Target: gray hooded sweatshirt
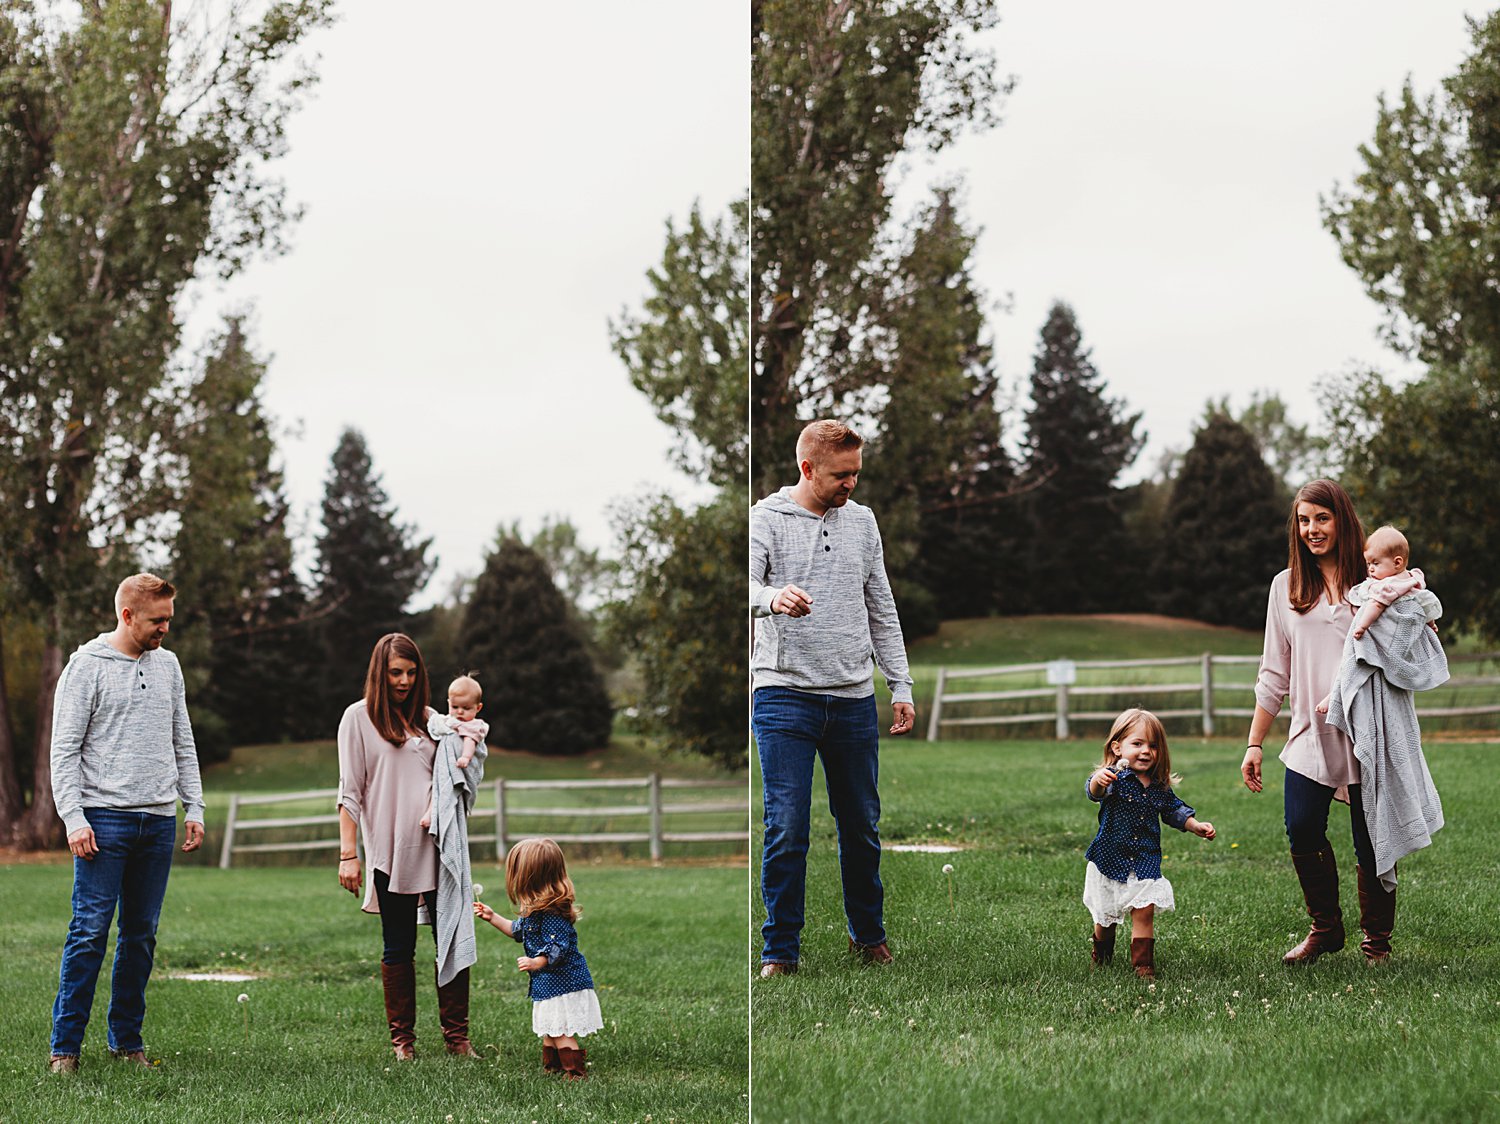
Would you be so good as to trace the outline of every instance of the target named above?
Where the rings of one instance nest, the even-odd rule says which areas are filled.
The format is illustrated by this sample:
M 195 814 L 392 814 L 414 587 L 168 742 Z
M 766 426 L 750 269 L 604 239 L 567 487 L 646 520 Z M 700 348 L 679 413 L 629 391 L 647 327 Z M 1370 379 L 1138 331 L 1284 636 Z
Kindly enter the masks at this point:
M 753 505 L 750 522 L 750 605 L 756 621 L 752 663 L 752 687 L 779 686 L 849 698 L 862 698 L 874 693 L 872 658 L 885 677 L 894 702 L 912 702 L 912 685 L 899 620 L 884 565 L 882 541 L 871 509 L 851 500 L 818 516 L 795 502 L 789 486 Z M 811 613 L 801 619 L 772 613 L 771 603 L 778 591 L 788 584 L 799 586 L 813 598 Z
M 56 688 L 50 756 L 54 804 L 69 834 L 89 826 L 84 808 L 101 808 L 175 816 L 177 799 L 183 802 L 186 821 L 203 823 L 204 802 L 195 744 L 186 707 L 184 681 L 176 655 L 165 649 L 147 650 L 134 659 L 113 647 L 105 633 L 78 648 L 62 672 Z

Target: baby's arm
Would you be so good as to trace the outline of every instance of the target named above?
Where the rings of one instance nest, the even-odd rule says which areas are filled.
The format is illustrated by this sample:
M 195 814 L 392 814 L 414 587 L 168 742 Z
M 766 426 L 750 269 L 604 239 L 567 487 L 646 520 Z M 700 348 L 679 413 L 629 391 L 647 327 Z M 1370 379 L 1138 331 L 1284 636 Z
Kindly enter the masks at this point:
M 514 936 L 514 923 L 506 918 L 496 913 L 483 902 L 478 901 L 474 902 L 474 913 L 476 917 L 486 921 L 508 936 Z
M 456 759 L 455 764 L 458 769 L 467 769 L 473 757 L 476 745 L 476 739 L 466 735 L 462 738 L 463 750 L 460 756 Z
M 1360 608 L 1355 620 L 1351 635 L 1356 639 L 1362 638 L 1368 628 L 1375 623 L 1386 609 L 1387 605 L 1373 597 Z M 1326 713 L 1326 707 L 1319 712 Z

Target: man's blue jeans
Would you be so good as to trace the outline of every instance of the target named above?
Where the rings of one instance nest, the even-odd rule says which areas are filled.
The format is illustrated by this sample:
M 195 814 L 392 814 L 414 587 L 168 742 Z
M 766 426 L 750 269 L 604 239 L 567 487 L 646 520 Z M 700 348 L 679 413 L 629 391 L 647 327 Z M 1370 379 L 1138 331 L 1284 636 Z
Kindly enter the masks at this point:
M 836 821 L 843 894 L 849 935 L 860 946 L 884 943 L 883 888 L 880 879 L 877 712 L 873 695 L 854 699 L 802 692 L 782 687 L 759 687 L 753 693 L 752 729 L 757 745 L 763 781 L 765 826 L 761 886 L 767 916 L 763 927 L 763 962 L 794 963 L 798 960 L 804 907 L 814 757 L 822 759 L 832 815 Z
M 99 850 L 91 860 L 74 857 L 73 913 L 61 959 L 60 984 L 54 1007 L 51 1052 L 56 1055 L 79 1056 L 93 1001 L 96 983 L 105 954 L 110 925 L 118 904 L 116 954 L 113 964 L 107 1038 L 109 1048 L 123 1053 L 144 1049 L 141 1033 L 145 1012 L 145 992 L 154 960 L 155 936 L 172 861 L 176 830 L 176 817 L 105 809 L 84 809 Z

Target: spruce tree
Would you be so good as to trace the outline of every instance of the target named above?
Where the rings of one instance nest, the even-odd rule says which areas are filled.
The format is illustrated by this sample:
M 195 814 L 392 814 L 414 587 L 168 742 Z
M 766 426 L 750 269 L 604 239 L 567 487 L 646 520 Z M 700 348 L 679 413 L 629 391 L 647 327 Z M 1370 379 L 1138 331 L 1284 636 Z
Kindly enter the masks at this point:
M 1134 576 L 1121 573 L 1121 559 L 1127 556 L 1121 498 L 1114 485 L 1119 473 L 1134 460 L 1144 437 L 1136 432 L 1140 414 L 1126 414 L 1122 403 L 1105 397 L 1103 379 L 1091 362 L 1072 308 L 1060 301 L 1053 306 L 1042 330 L 1031 379 L 1031 407 L 1027 414 L 1026 456 L 1029 476 L 1044 481 L 1029 494 L 1024 587 L 1034 612 L 1084 612 L 1119 609 L 1118 590 Z
M 327 709 L 360 698 L 371 647 L 383 635 L 407 627 L 406 604 L 426 582 L 433 566 L 426 558 L 431 539 L 416 540 L 414 529 L 396 523 L 394 509 L 377 476 L 363 436 L 352 428 L 344 430 L 334 454 L 322 506 L 323 531 L 317 541 L 317 596 L 324 661 L 321 704 Z
M 509 749 L 551 754 L 576 754 L 608 745 L 613 711 L 602 679 L 595 666 L 579 623 L 554 582 L 544 558 L 514 538 L 503 537 L 488 558 L 468 601 L 458 643 L 461 657 L 484 688 L 484 718 L 491 723 L 490 743 Z M 434 684 L 435 692 L 441 692 L 446 684 Z
M 1200 428 L 1176 478 L 1165 514 L 1153 588 L 1160 611 L 1213 623 L 1255 629 L 1265 622 L 1267 584 L 1286 561 L 1286 506 L 1277 477 L 1264 460 L 1257 442 L 1246 428 L 1222 413 L 1213 413 Z

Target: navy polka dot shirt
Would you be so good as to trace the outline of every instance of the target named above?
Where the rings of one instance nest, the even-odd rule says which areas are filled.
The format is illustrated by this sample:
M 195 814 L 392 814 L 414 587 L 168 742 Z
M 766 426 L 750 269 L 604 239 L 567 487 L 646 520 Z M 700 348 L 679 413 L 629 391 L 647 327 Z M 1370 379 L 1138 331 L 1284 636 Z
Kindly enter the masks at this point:
M 1195 815 L 1194 809 L 1182 801 L 1169 786 L 1157 784 L 1145 787 L 1129 769 L 1120 774 L 1117 769 L 1117 777 L 1099 797 L 1085 787 L 1088 798 L 1100 804 L 1098 831 L 1085 855 L 1108 879 L 1125 883 L 1131 873 L 1141 879 L 1161 877 L 1160 820 L 1179 830 L 1185 830 L 1186 821 Z
M 515 919 L 512 937 L 521 942 L 528 956 L 547 956 L 548 962 L 544 968 L 529 973 L 529 996 L 535 1002 L 593 988 L 594 986 L 585 958 L 578 949 L 576 930 L 571 921 L 559 914 L 547 912 L 528 915 Z

